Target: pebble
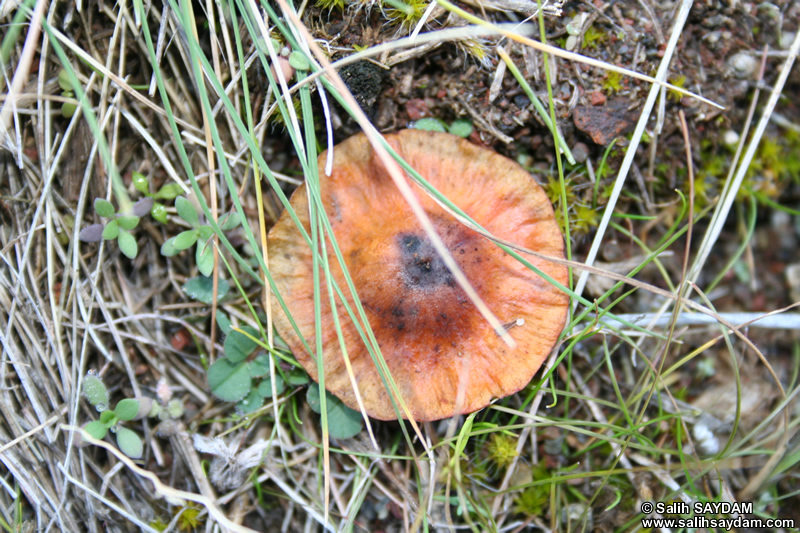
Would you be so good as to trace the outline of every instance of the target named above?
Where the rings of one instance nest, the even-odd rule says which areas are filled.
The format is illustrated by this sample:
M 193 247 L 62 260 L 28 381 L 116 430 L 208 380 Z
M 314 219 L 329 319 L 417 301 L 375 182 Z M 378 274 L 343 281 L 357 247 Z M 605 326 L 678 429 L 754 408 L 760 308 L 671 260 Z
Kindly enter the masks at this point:
M 731 57 L 728 61 L 728 64 L 734 76 L 740 79 L 751 78 L 758 67 L 759 63 L 756 58 L 744 52 L 739 52 Z

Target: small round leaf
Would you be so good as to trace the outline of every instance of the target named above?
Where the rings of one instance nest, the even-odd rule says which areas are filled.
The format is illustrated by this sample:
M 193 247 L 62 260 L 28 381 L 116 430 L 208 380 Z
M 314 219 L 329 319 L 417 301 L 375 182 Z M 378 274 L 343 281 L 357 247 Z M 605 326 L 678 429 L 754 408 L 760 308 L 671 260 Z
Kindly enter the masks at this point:
M 162 204 L 158 202 L 154 202 L 151 208 L 150 213 L 153 219 L 163 224 L 167 224 L 167 214 L 166 207 Z
M 203 225 L 198 228 L 200 238 L 201 238 L 207 241 L 211 239 L 214 235 L 214 229 L 207 225 Z
M 289 56 L 289 65 L 296 70 L 307 71 L 310 66 L 307 58 L 302 52 L 298 51 L 293 51 Z
M 450 133 L 458 136 L 464 138 L 466 138 L 470 136 L 473 130 L 473 125 L 471 121 L 467 119 L 457 119 L 450 125 L 449 130 Z
M 106 436 L 108 429 L 102 422 L 98 421 L 92 421 L 85 425 L 83 429 L 87 431 L 93 438 L 100 440 Z
M 169 401 L 167 405 L 167 411 L 170 417 L 176 419 L 181 417 L 184 413 L 184 408 L 182 400 L 178 399 L 174 399 Z
M 309 381 L 309 377 L 307 373 L 301 369 L 297 368 L 288 373 L 287 378 L 289 385 L 294 386 L 301 386 L 307 384 Z
M 142 457 L 143 453 L 143 443 L 140 437 L 133 431 L 123 427 L 117 428 L 116 438 L 119 448 L 124 454 L 133 459 L 138 459 Z
M 73 117 L 77 109 L 77 105 L 73 103 L 69 102 L 64 102 L 61 107 L 61 113 L 63 117 L 68 119 Z M 66 96 L 73 96 L 71 95 L 65 95 Z
M 102 217 L 106 218 L 110 218 L 114 217 L 116 213 L 114 208 L 112 204 L 108 201 L 102 198 L 96 198 L 94 202 L 94 206 L 96 213 Z
M 321 412 L 320 391 L 318 383 L 311 383 L 307 391 L 307 401 L 310 407 L 315 413 L 320 414 Z
M 132 420 L 136 417 L 139 412 L 140 406 L 139 400 L 127 398 L 120 401 L 115 407 L 114 411 L 119 420 L 125 421 Z
M 176 183 L 170 183 L 163 186 L 159 191 L 155 193 L 154 198 L 164 200 L 170 200 L 174 199 L 178 196 L 183 193 L 183 189 L 180 184 Z
M 211 304 L 213 299 L 213 279 L 205 276 L 199 276 L 190 279 L 184 284 L 183 289 L 190 298 L 206 304 Z M 229 290 L 230 285 L 227 280 L 219 279 L 218 284 L 218 300 L 223 299 Z
M 134 259 L 138 253 L 138 246 L 134 237 L 128 231 L 121 230 L 117 238 L 118 244 L 122 253 L 130 259 Z
M 238 213 L 234 211 L 229 213 L 220 220 L 220 226 L 223 231 L 228 231 L 235 228 L 240 224 L 241 220 Z
M 261 381 L 257 389 L 259 394 L 265 398 L 273 398 L 272 380 L 268 377 Z M 276 374 L 275 377 L 275 394 L 279 395 L 283 393 L 285 389 L 285 385 L 280 375 Z
M 348 407 L 337 398 L 329 394 L 327 399 L 328 426 L 329 433 L 332 438 L 339 439 L 348 439 L 358 434 L 362 430 L 363 424 L 362 414 Z
M 204 239 L 200 238 L 197 242 L 196 261 L 199 272 L 205 276 L 210 276 L 213 272 L 214 267 L 213 248 L 213 244 Z
M 63 68 L 59 70 L 58 79 L 58 84 L 62 91 L 72 91 L 73 88 L 68 71 Z
M 83 383 L 83 392 L 86 399 L 94 407 L 103 406 L 103 411 L 107 405 L 108 407 L 109 399 L 109 395 L 107 389 L 101 379 L 94 374 L 85 376 Z
M 104 228 L 104 224 L 92 224 L 82 229 L 79 234 L 79 239 L 84 242 L 98 242 L 104 239 L 102 235 Z
M 149 185 L 146 176 L 138 172 L 132 172 L 132 182 L 135 188 L 141 193 L 145 195 L 149 194 Z
M 421 118 L 415 122 L 413 127 L 419 130 L 439 132 L 446 132 L 445 126 L 443 122 L 435 118 Z
M 129 231 L 133 230 L 138 224 L 140 219 L 138 216 L 125 215 L 117 218 L 117 221 L 121 229 Z M 148 208 L 145 212 L 146 212 L 150 209 Z
M 102 238 L 105 240 L 112 240 L 117 238 L 119 234 L 119 226 L 117 220 L 110 220 L 105 226 L 102 233 Z
M 223 345 L 225 354 L 229 361 L 233 363 L 237 363 L 245 359 L 256 350 L 259 345 L 246 335 L 234 330 L 226 337 Z M 245 326 L 242 330 L 252 337 L 259 338 L 260 336 L 257 330 L 249 326 Z
M 154 200 L 150 197 L 146 197 L 138 200 L 134 205 L 131 212 L 132 215 L 138 217 L 142 217 L 152 210 L 151 209 L 154 204 Z
M 174 244 L 177 237 L 172 237 L 163 243 L 160 251 L 163 256 L 167 257 L 171 257 L 176 255 L 181 251 L 176 248 Z
M 264 402 L 264 398 L 260 395 L 258 391 L 254 389 L 244 398 L 236 404 L 236 412 L 243 415 L 254 412 L 263 406 Z
M 178 215 L 187 222 L 194 228 L 200 225 L 198 215 L 194 207 L 186 197 L 180 196 L 175 199 L 175 204 Z
M 190 230 L 184 231 L 177 235 L 172 242 L 172 245 L 176 250 L 181 251 L 188 249 L 196 243 L 199 235 L 198 230 Z
M 210 366 L 207 373 L 209 385 L 213 394 L 223 401 L 235 402 L 244 398 L 250 391 L 252 387 L 252 383 L 246 363 L 243 362 L 236 364 L 231 363 L 227 358 L 221 358 Z
M 116 414 L 113 410 L 105 410 L 100 414 L 100 418 L 99 420 L 105 427 L 109 428 L 115 425 L 118 421 Z
M 269 354 L 260 354 L 255 359 L 250 362 L 250 366 L 249 368 L 251 377 L 256 378 L 260 378 L 269 375 Z

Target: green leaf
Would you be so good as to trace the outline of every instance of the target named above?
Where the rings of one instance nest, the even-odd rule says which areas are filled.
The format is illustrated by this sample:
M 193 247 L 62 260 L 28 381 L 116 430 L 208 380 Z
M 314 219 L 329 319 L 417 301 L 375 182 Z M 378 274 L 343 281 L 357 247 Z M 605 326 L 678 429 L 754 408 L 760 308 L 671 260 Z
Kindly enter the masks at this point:
M 345 405 L 337 398 L 326 391 L 327 413 L 329 434 L 332 438 L 341 439 L 345 439 L 350 438 L 360 432 L 362 428 L 362 417 L 360 413 L 351 409 Z M 319 414 L 321 413 L 320 390 L 318 384 L 312 382 L 307 392 L 307 400 L 312 410 Z
M 230 319 L 227 314 L 220 309 L 217 311 L 216 320 L 219 327 L 223 334 L 228 335 L 232 330 L 232 325 Z
M 84 378 L 83 385 L 83 393 L 88 402 L 99 411 L 103 411 L 107 408 L 109 401 L 109 396 L 108 391 L 101 379 L 97 376 L 93 374 L 89 374 Z
M 125 421 L 132 420 L 137 416 L 140 406 L 139 400 L 127 398 L 120 401 L 115 407 L 114 411 L 119 420 Z
M 77 109 L 77 105 L 71 102 L 63 102 L 61 108 L 61 113 L 63 117 L 68 119 L 73 117 Z M 67 96 L 72 96 L 71 94 Z
M 254 412 L 263 406 L 264 402 L 264 398 L 254 389 L 243 399 L 236 404 L 236 411 L 240 414 L 245 415 Z
M 448 129 L 450 133 L 458 136 L 464 138 L 466 138 L 470 136 L 473 130 L 473 125 L 471 121 L 467 119 L 457 119 L 452 123 Z
M 204 239 L 200 238 L 197 242 L 196 261 L 199 272 L 205 276 L 209 276 L 213 273 L 214 263 L 213 251 L 214 247 L 213 244 Z
M 203 225 L 198 228 L 200 238 L 201 238 L 207 241 L 211 239 L 214 235 L 214 229 L 207 225 Z
M 138 252 L 138 246 L 134 237 L 128 232 L 121 229 L 117 239 L 119 247 L 122 253 L 130 259 L 134 259 Z
M 84 242 L 98 242 L 103 240 L 102 234 L 104 230 L 104 224 L 93 224 L 88 226 L 80 230 L 79 239 Z
M 170 183 L 163 186 L 154 194 L 154 198 L 164 200 L 170 200 L 174 199 L 178 196 L 183 193 L 183 189 L 181 185 L 177 183 Z
M 310 407 L 315 413 L 319 414 L 321 413 L 320 390 L 318 384 L 312 382 L 309 386 L 307 393 L 307 401 Z
M 421 118 L 414 123 L 413 128 L 420 130 L 438 132 L 446 132 L 445 126 L 443 122 L 435 118 Z
M 182 231 L 176 236 L 172 242 L 172 245 L 176 250 L 181 251 L 188 249 L 194 245 L 197 241 L 199 234 L 198 230 L 193 230 Z
M 120 227 L 125 230 L 130 231 L 134 229 L 138 224 L 141 219 L 137 216 L 133 216 L 127 215 L 125 216 L 121 216 L 116 219 Z
M 160 251 L 163 256 L 167 257 L 171 257 L 176 255 L 181 251 L 176 248 L 174 244 L 177 237 L 172 237 L 163 243 Z
M 308 383 L 310 379 L 307 373 L 301 369 L 297 368 L 289 372 L 287 376 L 287 380 L 290 386 L 302 386 Z
M 359 434 L 363 426 L 363 421 L 361 413 L 348 407 L 336 397 L 329 394 L 327 399 L 328 415 L 328 426 L 330 437 L 337 439 L 347 439 Z
M 268 377 L 260 382 L 257 390 L 260 395 L 265 398 L 273 398 L 272 384 L 272 380 Z M 275 391 L 278 396 L 283 393 L 285 389 L 285 385 L 280 375 L 276 373 L 275 378 Z
M 236 364 L 231 363 L 227 358 L 221 358 L 208 368 L 208 379 L 209 385 L 213 394 L 223 401 L 236 402 L 242 399 L 250 393 L 252 386 L 252 381 L 250 377 L 247 364 L 243 362 Z
M 108 201 L 102 198 L 96 198 L 94 202 L 94 207 L 97 214 L 102 217 L 107 218 L 111 218 L 115 217 L 116 212 L 112 204 Z
M 133 431 L 123 427 L 119 427 L 116 432 L 116 438 L 119 448 L 124 454 L 133 459 L 138 459 L 142 457 L 143 453 L 143 443 L 140 437 Z
M 132 172 L 132 182 L 136 190 L 145 195 L 149 195 L 149 184 L 146 177 L 142 174 L 138 172 Z
M 296 70 L 307 71 L 310 67 L 308 60 L 302 52 L 295 50 L 290 54 L 288 59 L 290 66 Z
M 176 210 L 179 216 L 194 228 L 199 227 L 199 220 L 198 215 L 194 207 L 185 196 L 180 196 L 175 199 Z
M 184 285 L 183 289 L 189 297 L 193 299 L 209 305 L 212 303 L 213 295 L 213 279 L 209 277 L 201 276 L 189 279 Z M 218 286 L 218 300 L 222 300 L 229 291 L 229 283 L 223 279 L 219 279 Z
M 234 330 L 226 337 L 223 345 L 224 349 L 225 355 L 232 363 L 237 363 L 245 359 L 258 348 L 258 344 L 244 334 Z M 241 329 L 255 338 L 260 338 L 260 333 L 252 327 L 246 326 Z
M 118 421 L 116 414 L 113 410 L 106 410 L 101 413 L 99 421 L 106 427 L 109 428 L 115 425 Z
M 150 211 L 152 218 L 159 222 L 163 224 L 167 224 L 167 213 L 166 208 L 162 203 L 155 202 L 152 207 Z
M 110 220 L 105 226 L 103 230 L 102 236 L 104 240 L 112 240 L 117 238 L 119 234 L 119 225 L 117 220 Z
M 101 440 L 106 436 L 108 429 L 102 422 L 98 421 L 92 421 L 85 425 L 83 429 L 87 431 L 92 437 L 96 439 Z
M 256 378 L 260 378 L 269 375 L 269 354 L 259 354 L 255 359 L 251 361 L 249 369 L 251 377 Z
M 222 231 L 228 231 L 235 228 L 240 225 L 241 219 L 238 213 L 234 211 L 229 213 L 220 220 L 220 227 Z
M 67 70 L 63 68 L 59 70 L 58 79 L 58 84 L 62 91 L 72 91 L 73 87 Z
M 174 419 L 180 418 L 184 413 L 184 408 L 182 400 L 178 399 L 173 399 L 168 402 L 167 406 L 167 410 L 170 417 Z

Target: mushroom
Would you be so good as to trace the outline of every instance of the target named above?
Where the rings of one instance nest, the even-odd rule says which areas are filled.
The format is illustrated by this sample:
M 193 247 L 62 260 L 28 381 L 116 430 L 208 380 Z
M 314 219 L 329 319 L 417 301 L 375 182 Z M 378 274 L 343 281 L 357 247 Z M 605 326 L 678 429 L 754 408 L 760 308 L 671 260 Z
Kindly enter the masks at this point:
M 551 350 L 563 328 L 568 308 L 568 297 L 482 235 L 466 226 L 415 185 L 418 199 L 450 253 L 482 300 L 505 326 L 517 346 L 511 348 L 486 321 L 456 282 L 363 133 L 335 146 L 331 177 L 320 175 L 321 200 L 367 318 L 399 392 L 415 420 L 428 421 L 473 412 L 526 386 Z M 563 239 L 546 195 L 530 174 L 510 159 L 450 134 L 406 129 L 384 137 L 391 147 L 434 187 L 492 235 L 548 256 L 563 258 Z M 270 273 L 308 347 L 316 347 L 311 250 L 285 211 L 269 233 Z M 346 349 L 367 415 L 383 421 L 398 417 L 367 348 L 340 301 L 336 305 Z M 322 293 L 321 325 L 325 387 L 351 408 L 359 407 L 342 353 L 327 293 Z M 318 380 L 317 360 L 309 354 L 286 316 L 280 312 L 275 315 L 275 327 L 313 379 Z M 562 285 L 568 283 L 566 266 L 532 256 L 528 261 Z M 307 190 L 304 184 L 296 190 L 289 201 L 310 235 Z M 351 299 L 332 246 L 326 246 L 332 277 Z M 318 157 L 322 168 L 327 155 Z

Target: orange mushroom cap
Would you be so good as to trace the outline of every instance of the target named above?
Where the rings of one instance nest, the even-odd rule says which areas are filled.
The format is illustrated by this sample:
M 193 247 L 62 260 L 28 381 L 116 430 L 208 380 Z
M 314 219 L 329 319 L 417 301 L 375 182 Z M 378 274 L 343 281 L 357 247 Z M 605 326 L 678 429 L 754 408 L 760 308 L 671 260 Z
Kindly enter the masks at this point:
M 525 387 L 550 352 L 563 327 L 568 309 L 568 297 L 480 234 L 463 225 L 416 185 L 417 197 L 453 257 L 482 300 L 502 323 L 514 325 L 507 331 L 517 344 L 511 349 L 482 316 L 453 278 L 364 134 L 358 134 L 335 147 L 332 176 L 319 175 L 321 199 L 348 270 L 384 358 L 403 399 L 415 420 L 428 421 L 474 411 Z M 449 134 L 407 129 L 384 137 L 394 150 L 439 191 L 494 236 L 549 256 L 563 258 L 563 239 L 547 197 L 528 172 L 510 159 Z M 313 350 L 316 343 L 311 250 L 286 212 L 269 232 L 270 272 L 299 330 Z M 382 421 L 398 418 L 374 362 L 340 301 L 337 305 L 344 342 L 367 414 Z M 321 295 L 322 345 L 326 388 L 351 408 L 359 409 L 342 354 L 326 290 Z M 318 381 L 318 365 L 297 336 L 287 317 L 277 312 L 274 326 L 312 377 Z M 307 191 L 304 184 L 292 194 L 291 204 L 310 235 Z M 530 256 L 527 260 L 562 284 L 567 284 L 567 267 Z M 352 298 L 330 243 L 326 248 L 332 275 L 348 298 Z M 321 169 L 326 159 L 325 152 L 318 158 Z

